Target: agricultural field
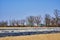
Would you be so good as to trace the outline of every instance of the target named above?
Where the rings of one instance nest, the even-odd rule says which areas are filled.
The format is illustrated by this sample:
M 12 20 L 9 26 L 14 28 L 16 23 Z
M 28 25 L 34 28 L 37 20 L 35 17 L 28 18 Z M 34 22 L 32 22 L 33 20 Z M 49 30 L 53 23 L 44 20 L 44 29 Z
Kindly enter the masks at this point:
M 41 34 L 45 34 L 56 33 L 60 33 L 60 27 L 0 27 L 0 37 L 13 36 L 24 36 L 22 35 L 26 36 L 24 35 L 30 35 Z

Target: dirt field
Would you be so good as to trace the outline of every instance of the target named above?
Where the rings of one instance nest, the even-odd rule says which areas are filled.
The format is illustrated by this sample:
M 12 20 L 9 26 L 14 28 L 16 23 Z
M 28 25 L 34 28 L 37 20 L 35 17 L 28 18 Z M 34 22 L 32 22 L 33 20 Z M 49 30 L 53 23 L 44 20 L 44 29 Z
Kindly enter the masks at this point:
M 13 36 L 7 37 L 0 37 L 0 40 L 60 40 L 60 33 L 55 33 L 51 34 L 43 34 L 33 35 L 21 36 L 17 36 L 11 37 Z

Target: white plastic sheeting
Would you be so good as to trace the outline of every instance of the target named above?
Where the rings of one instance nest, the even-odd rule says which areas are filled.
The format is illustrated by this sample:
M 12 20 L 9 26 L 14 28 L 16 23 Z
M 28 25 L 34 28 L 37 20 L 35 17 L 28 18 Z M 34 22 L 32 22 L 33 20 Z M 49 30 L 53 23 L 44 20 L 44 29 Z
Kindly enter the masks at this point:
M 6 28 L 0 28 L 0 33 L 12 33 L 25 32 L 36 32 L 49 31 L 60 31 L 60 27 L 25 27 L 19 28 L 21 27 L 17 27 L 13 28 L 15 27 L 9 27 L 11 28 L 8 27 Z

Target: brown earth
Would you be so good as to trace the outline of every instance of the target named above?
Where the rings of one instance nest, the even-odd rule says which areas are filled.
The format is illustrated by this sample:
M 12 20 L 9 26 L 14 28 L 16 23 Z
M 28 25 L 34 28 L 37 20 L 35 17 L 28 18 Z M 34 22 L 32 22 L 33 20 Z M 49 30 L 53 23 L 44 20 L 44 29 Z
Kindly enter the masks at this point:
M 4 37 L 0 37 L 0 40 L 60 40 L 60 33 L 55 33 L 51 34 L 41 34 L 33 35 L 21 36 L 16 36 Z

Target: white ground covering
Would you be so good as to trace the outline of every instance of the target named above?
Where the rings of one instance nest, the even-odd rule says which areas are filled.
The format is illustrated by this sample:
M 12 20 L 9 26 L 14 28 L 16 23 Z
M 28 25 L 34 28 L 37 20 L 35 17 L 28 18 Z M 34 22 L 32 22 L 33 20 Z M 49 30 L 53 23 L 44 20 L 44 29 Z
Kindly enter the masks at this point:
M 21 32 L 29 32 L 42 31 L 60 31 L 60 27 L 0 27 L 0 33 L 8 33 Z

